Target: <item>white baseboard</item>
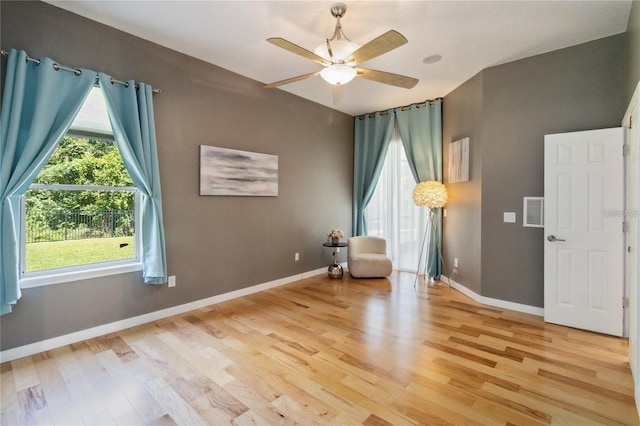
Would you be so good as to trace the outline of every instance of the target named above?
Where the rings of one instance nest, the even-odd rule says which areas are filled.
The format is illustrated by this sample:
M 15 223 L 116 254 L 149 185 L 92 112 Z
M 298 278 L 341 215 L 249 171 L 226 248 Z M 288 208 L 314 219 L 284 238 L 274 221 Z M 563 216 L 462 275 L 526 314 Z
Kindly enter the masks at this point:
M 326 267 L 245 288 L 184 304 L 168 308 L 142 315 L 87 329 L 45 340 L 6 350 L 0 352 L 0 362 L 5 362 L 64 346 L 147 323 L 226 301 L 280 286 L 321 274 L 327 272 Z
M 540 316 L 544 316 L 544 308 L 536 307 L 503 300 L 486 297 L 478 294 L 464 286 L 445 276 L 441 277 L 446 279 L 442 281 L 450 283 L 451 287 L 462 293 L 477 302 L 482 304 L 496 307 Z

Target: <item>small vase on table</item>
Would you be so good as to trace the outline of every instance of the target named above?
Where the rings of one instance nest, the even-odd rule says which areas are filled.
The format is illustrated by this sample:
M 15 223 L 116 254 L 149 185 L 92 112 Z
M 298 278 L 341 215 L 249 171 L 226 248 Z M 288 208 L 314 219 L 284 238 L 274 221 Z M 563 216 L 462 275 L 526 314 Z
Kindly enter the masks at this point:
M 337 245 L 339 242 L 339 238 L 337 237 L 333 237 L 331 238 L 331 242 L 333 245 Z

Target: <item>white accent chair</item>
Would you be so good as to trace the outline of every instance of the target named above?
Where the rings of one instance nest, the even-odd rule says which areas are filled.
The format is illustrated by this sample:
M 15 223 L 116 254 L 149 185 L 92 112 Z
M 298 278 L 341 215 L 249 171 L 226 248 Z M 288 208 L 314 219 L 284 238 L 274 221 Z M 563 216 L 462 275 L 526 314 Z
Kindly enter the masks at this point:
M 355 278 L 364 278 L 385 277 L 390 275 L 392 271 L 392 261 L 386 256 L 386 240 L 382 238 L 371 236 L 356 236 L 348 239 L 348 253 L 347 257 L 348 267 L 351 276 Z

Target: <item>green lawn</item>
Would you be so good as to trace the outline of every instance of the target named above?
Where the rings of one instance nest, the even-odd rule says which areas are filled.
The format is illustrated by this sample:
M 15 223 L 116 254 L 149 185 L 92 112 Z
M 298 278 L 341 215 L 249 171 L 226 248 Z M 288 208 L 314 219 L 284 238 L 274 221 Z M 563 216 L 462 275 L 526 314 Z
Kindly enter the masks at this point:
M 58 242 L 42 242 L 26 244 L 26 250 L 27 272 L 54 268 L 74 266 L 100 262 L 130 259 L 134 257 L 134 244 L 133 237 L 117 237 L 115 238 L 100 238 L 64 241 Z M 122 243 L 129 243 L 127 247 L 119 248 Z

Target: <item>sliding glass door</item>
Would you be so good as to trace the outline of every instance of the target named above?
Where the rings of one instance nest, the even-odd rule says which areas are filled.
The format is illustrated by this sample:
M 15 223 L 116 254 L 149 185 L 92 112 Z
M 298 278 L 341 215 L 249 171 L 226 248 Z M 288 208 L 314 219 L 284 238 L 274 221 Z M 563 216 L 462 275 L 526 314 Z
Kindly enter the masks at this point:
M 413 201 L 412 194 L 416 183 L 413 177 L 399 136 L 394 135 L 389 147 L 382 172 L 372 199 L 367 207 L 365 212 L 368 228 L 368 235 L 384 237 L 387 241 L 388 253 L 394 264 L 394 269 L 404 271 L 416 272 L 418 267 L 420 251 L 426 231 L 427 239 L 431 234 L 428 225 L 428 210 L 423 207 L 416 207 Z M 426 244 L 420 264 L 420 275 L 425 273 Z

